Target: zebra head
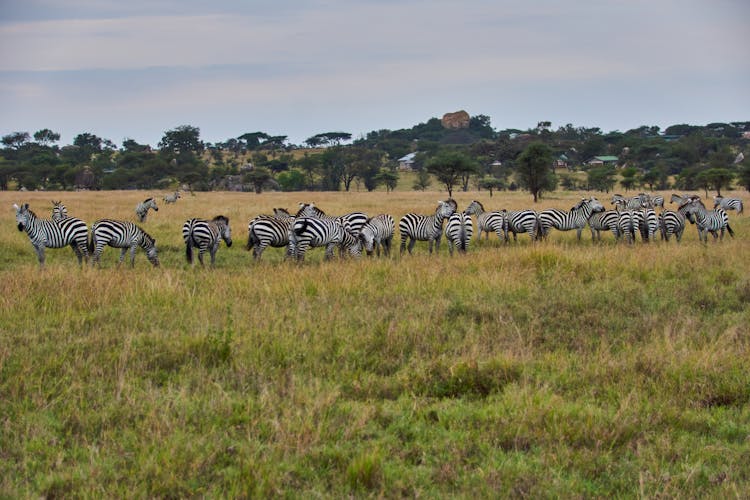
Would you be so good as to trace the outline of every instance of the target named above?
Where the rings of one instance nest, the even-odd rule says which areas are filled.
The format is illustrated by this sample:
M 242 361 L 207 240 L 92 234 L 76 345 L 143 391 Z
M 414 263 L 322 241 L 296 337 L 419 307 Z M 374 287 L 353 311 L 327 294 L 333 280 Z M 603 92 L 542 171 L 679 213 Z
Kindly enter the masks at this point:
M 477 214 L 482 213 L 484 212 L 484 208 L 480 201 L 476 201 L 478 200 L 473 200 L 468 206 L 465 211 L 466 214 Z
M 231 231 L 228 217 L 222 215 L 218 215 L 211 221 L 215 223 L 219 229 L 221 238 L 225 241 L 227 247 L 232 247 Z
M 22 231 L 28 226 L 30 217 L 33 217 L 33 213 L 29 209 L 29 203 L 25 203 L 20 206 L 13 204 L 13 206 L 16 210 L 16 219 L 18 230 Z
M 436 210 L 436 214 L 441 220 L 449 217 L 457 211 L 458 206 L 456 201 L 451 198 L 447 200 L 443 201 L 438 201 L 438 205 Z
M 284 208 L 273 208 L 274 217 L 278 219 L 286 219 L 292 217 L 288 210 Z
M 598 199 L 594 197 L 592 197 L 587 200 L 582 200 L 582 202 L 584 202 L 588 203 L 592 213 L 602 212 L 606 210 L 602 203 L 598 201 Z
M 144 247 L 148 260 L 152 263 L 154 267 L 159 267 L 160 264 L 157 253 L 156 240 L 147 233 L 144 232 Z
M 363 247 L 367 255 L 371 256 L 374 250 L 374 234 L 373 229 L 366 225 L 361 230 L 358 235 L 359 242 L 361 247 Z M 361 254 L 361 248 L 360 251 Z
M 67 207 L 63 205 L 61 201 L 53 201 L 52 216 L 52 220 L 59 221 L 68 217 Z
M 155 211 L 158 211 L 158 208 L 156 202 L 154 198 L 149 198 L 145 200 L 144 203 L 146 203 L 146 206 L 151 208 Z

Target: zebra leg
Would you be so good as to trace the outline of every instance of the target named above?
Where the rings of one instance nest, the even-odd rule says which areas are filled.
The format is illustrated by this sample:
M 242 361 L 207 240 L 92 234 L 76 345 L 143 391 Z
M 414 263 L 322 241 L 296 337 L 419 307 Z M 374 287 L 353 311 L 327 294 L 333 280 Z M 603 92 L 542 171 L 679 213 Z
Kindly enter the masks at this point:
M 40 267 L 44 267 L 46 258 L 45 257 L 45 247 L 42 245 L 34 245 L 34 248 L 38 258 L 38 261 L 40 265 Z
M 401 236 L 400 253 L 402 256 L 406 248 L 406 239 L 407 239 L 406 235 L 402 234 Z M 411 254 L 411 249 L 410 252 Z
M 326 247 L 324 260 L 325 259 L 326 261 L 332 259 L 334 255 L 334 251 L 336 246 L 336 243 L 329 243 Z M 344 255 L 343 251 L 344 253 L 343 247 L 339 247 L 339 256 L 342 258 Z
M 262 256 L 262 254 L 267 246 L 267 243 L 261 242 L 258 244 L 253 246 L 253 256 L 255 260 L 260 260 Z
M 210 263 L 211 267 L 214 267 L 215 263 L 215 257 L 218 250 L 219 244 L 219 240 L 217 240 L 216 243 L 209 248 L 210 258 Z
M 92 266 L 100 266 L 100 260 L 104 247 L 104 243 L 100 241 L 97 241 L 95 247 L 93 251 L 92 264 Z
M 83 253 L 81 249 L 79 247 L 76 242 L 71 242 L 71 244 L 70 245 L 74 252 L 77 257 L 79 264 L 79 266 L 82 266 L 83 260 Z
M 137 245 L 136 246 L 135 244 L 130 247 L 130 267 L 133 268 L 134 268 L 134 262 Z
M 130 247 L 122 247 L 121 250 L 119 259 L 118 263 L 118 267 L 123 263 L 127 252 L 129 248 Z
M 390 257 L 391 247 L 392 241 L 392 237 L 388 238 L 383 241 L 383 246 L 384 254 L 386 257 Z
M 411 239 L 408 246 L 408 251 L 411 256 L 413 252 L 413 249 L 416 243 L 416 239 L 412 238 Z

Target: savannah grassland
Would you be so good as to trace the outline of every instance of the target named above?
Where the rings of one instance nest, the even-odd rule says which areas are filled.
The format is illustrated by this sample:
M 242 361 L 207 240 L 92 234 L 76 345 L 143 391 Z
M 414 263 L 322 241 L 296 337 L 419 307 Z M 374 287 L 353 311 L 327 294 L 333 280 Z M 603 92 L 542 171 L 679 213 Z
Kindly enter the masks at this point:
M 198 193 L 164 206 L 159 192 L 0 193 L 0 302 L 0 496 L 5 497 L 514 497 L 749 497 L 750 488 L 750 215 L 729 214 L 737 237 L 718 243 L 699 244 L 694 226 L 688 227 L 682 243 L 614 245 L 611 233 L 593 245 L 587 228 L 580 243 L 573 233 L 553 232 L 549 241 L 533 245 L 524 234 L 516 245 L 473 241 L 468 255 L 449 258 L 444 241 L 437 256 L 428 256 L 424 242 L 412 256 L 371 259 L 322 262 L 322 249 L 312 249 L 303 265 L 283 261 L 281 249 L 269 249 L 258 264 L 244 248 L 249 218 L 278 206 L 296 210 L 299 201 L 313 201 L 330 214 L 359 210 L 372 214 L 431 213 L 444 192 L 402 193 Z M 27 235 L 16 230 L 12 203 L 28 202 L 38 215 L 48 217 L 52 199 L 62 199 L 71 213 L 90 223 L 101 217 L 133 219 L 134 204 L 153 194 L 161 204 L 142 226 L 157 239 L 162 267 L 154 270 L 139 249 L 134 269 L 115 267 L 119 250 L 106 249 L 101 269 L 79 269 L 71 249 L 47 250 L 47 268 L 40 272 Z M 215 270 L 188 267 L 179 230 L 185 218 L 221 214 L 229 216 L 235 245 L 219 249 Z M 461 210 L 475 197 L 489 209 L 533 207 L 528 193 L 457 193 Z M 552 193 L 534 208 L 570 208 L 582 193 Z

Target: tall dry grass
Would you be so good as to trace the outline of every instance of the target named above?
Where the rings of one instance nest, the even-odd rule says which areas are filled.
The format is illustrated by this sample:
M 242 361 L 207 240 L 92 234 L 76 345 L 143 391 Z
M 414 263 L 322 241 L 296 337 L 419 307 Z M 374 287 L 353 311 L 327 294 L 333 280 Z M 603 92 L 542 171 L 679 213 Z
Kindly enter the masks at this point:
M 718 244 L 701 245 L 692 226 L 681 243 L 615 245 L 608 234 L 603 244 L 593 244 L 587 229 L 580 243 L 573 233 L 553 233 L 547 242 L 533 245 L 524 235 L 516 245 L 473 241 L 468 255 L 449 258 L 444 245 L 435 257 L 420 243 L 414 256 L 322 262 L 322 250 L 312 251 L 304 266 L 282 261 L 283 249 L 268 249 L 259 263 L 244 248 L 248 218 L 280 206 L 294 210 L 299 201 L 313 201 L 329 213 L 429 213 L 444 193 L 196 193 L 152 213 L 142 226 L 157 238 L 162 266 L 154 270 L 140 252 L 134 269 L 114 269 L 119 251 L 106 249 L 102 269 L 79 268 L 70 249 L 48 250 L 48 266 L 40 272 L 26 234 L 16 231 L 11 203 L 26 201 L 40 215 L 48 213 L 51 199 L 62 199 L 71 213 L 89 222 L 101 217 L 133 219 L 135 204 L 154 192 L 102 193 L 0 193 L 0 272 L 5 289 L 0 298 L 0 491 L 6 496 L 452 496 L 747 496 L 750 486 L 750 383 L 747 326 L 750 315 L 750 217 L 730 215 L 737 236 Z M 236 245 L 218 250 L 216 270 L 188 267 L 179 231 L 185 218 L 229 215 Z M 488 208 L 535 208 L 526 194 L 455 193 L 462 209 L 475 197 Z M 554 193 L 539 205 L 570 208 L 582 193 Z

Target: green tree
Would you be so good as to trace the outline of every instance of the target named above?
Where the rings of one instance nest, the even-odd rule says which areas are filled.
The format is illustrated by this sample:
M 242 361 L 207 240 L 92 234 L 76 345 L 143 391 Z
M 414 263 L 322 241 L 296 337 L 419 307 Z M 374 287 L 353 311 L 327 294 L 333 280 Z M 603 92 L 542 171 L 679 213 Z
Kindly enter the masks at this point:
M 637 184 L 639 182 L 637 169 L 633 167 L 625 167 L 620 173 L 622 178 L 620 182 L 626 192 L 634 188 Z
M 305 174 L 301 171 L 296 169 L 292 169 L 287 171 L 279 173 L 277 177 L 277 181 L 282 191 L 299 191 L 304 190 L 306 182 Z
M 382 169 L 375 178 L 376 181 L 385 185 L 386 187 L 386 192 L 393 191 L 398 184 L 399 176 L 398 172 L 394 170 L 390 169 Z
M 263 167 L 254 167 L 251 171 L 244 175 L 243 181 L 251 184 L 256 194 L 262 193 L 263 187 L 268 181 L 272 179 L 271 172 L 267 169 Z
M 479 168 L 476 162 L 475 162 L 461 152 L 451 151 L 441 153 L 427 162 L 426 169 L 435 176 L 446 187 L 449 197 L 452 197 L 452 192 L 454 187 L 459 181 L 468 176 L 477 172 Z
M 589 189 L 592 189 L 608 193 L 614 186 L 616 182 L 615 175 L 615 170 L 613 166 L 603 166 L 592 168 L 587 172 L 587 177 Z
M 35 141 L 44 146 L 50 146 L 59 141 L 61 136 L 59 133 L 54 132 L 49 129 L 43 129 L 36 132 L 33 137 L 34 137 Z
M 431 182 L 431 178 L 430 173 L 423 169 L 418 171 L 416 178 L 412 186 L 413 189 L 417 191 L 424 191 L 430 186 Z
M 725 168 L 712 168 L 701 172 L 698 176 L 698 180 L 701 186 L 706 191 L 706 197 L 708 197 L 708 189 L 715 189 L 717 193 L 717 196 L 721 196 L 721 188 L 729 188 L 734 178 L 734 173 Z
M 535 204 L 543 191 L 553 191 L 557 185 L 557 178 L 554 173 L 552 166 L 552 152 L 546 145 L 538 142 L 529 145 L 518 158 L 516 162 L 516 177 L 520 186 L 527 190 L 533 195 Z
M 487 189 L 489 192 L 491 198 L 494 190 L 505 189 L 506 186 L 504 180 L 488 175 L 479 180 L 479 185 L 480 189 Z
M 746 189 L 746 190 L 750 191 L 750 162 L 746 159 L 740 166 L 738 173 L 737 179 L 740 185 Z
M 202 153 L 205 147 L 204 143 L 200 139 L 200 128 L 187 125 L 183 125 L 171 130 L 166 131 L 164 135 L 158 144 L 159 148 L 166 151 L 169 154 L 179 155 L 189 153 L 194 154 L 198 154 Z
M 29 142 L 30 136 L 28 132 L 13 132 L 13 133 L 6 135 L 2 137 L 2 144 L 11 149 L 18 150 L 24 145 Z

